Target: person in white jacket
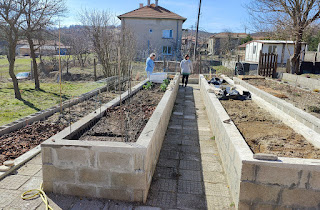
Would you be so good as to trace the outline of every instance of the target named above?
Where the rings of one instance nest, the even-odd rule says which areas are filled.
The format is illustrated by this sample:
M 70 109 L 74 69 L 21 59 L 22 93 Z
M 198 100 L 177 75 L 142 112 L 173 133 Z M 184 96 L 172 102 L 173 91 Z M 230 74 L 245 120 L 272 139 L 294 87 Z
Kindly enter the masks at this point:
M 189 55 L 187 55 L 189 54 L 185 55 L 185 59 L 181 61 L 180 65 L 182 77 L 182 85 L 185 85 L 186 88 L 188 81 L 188 79 L 189 75 L 191 74 L 193 70 L 192 63 L 189 59 Z

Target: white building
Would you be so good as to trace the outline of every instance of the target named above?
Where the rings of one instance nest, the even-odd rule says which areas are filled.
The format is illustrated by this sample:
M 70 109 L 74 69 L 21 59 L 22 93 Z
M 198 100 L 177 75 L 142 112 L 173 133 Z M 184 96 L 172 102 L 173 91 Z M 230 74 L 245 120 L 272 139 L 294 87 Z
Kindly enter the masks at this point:
M 147 5 L 140 4 L 139 8 L 130 12 L 123 14 L 117 17 L 121 20 L 122 27 L 126 27 L 130 29 L 130 31 L 134 33 L 136 39 L 137 51 L 137 58 L 144 58 L 148 57 L 150 53 L 155 52 L 157 55 L 157 59 L 161 59 L 165 56 L 167 59 L 180 58 L 181 53 L 182 25 L 187 19 L 166 9 L 158 5 L 158 0 L 155 0 L 155 4 L 151 4 L 149 0 L 148 0 Z
M 259 58 L 260 52 L 262 49 L 262 53 L 274 53 L 278 55 L 278 64 L 284 65 L 286 64 L 288 59 L 294 54 L 294 50 L 295 42 L 293 41 L 271 40 L 254 40 L 252 41 L 247 43 L 246 46 L 245 58 L 245 62 L 252 63 L 257 63 L 259 62 Z M 301 55 L 301 59 L 303 62 L 306 47 L 306 43 L 302 43 Z

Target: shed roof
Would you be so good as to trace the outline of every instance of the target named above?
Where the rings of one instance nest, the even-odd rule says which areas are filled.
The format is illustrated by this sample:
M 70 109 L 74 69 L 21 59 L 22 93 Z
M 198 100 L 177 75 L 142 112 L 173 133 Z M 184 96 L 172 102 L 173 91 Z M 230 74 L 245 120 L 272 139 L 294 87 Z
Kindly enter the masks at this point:
M 155 4 L 151 4 L 150 6 L 145 6 L 132 11 L 118 16 L 119 19 L 126 18 L 135 18 L 154 19 L 167 19 L 182 20 L 183 22 L 187 19 L 183 17 L 164 8 L 160 6 L 156 6 Z

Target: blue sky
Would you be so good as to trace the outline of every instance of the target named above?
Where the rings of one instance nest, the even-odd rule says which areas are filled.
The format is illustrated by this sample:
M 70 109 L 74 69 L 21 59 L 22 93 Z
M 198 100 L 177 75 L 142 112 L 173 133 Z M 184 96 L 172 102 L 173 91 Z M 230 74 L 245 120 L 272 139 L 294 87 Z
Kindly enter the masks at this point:
M 234 32 L 244 32 L 246 23 L 248 19 L 246 12 L 242 5 L 249 2 L 249 0 L 202 0 L 202 9 L 200 23 L 200 29 L 213 33 L 220 32 L 227 30 Z M 84 9 L 108 10 L 116 15 L 119 15 L 138 8 L 140 3 L 147 4 L 147 0 L 74 0 L 66 0 L 67 6 L 69 10 L 68 16 L 61 21 L 61 25 L 72 25 L 79 24 L 77 16 Z M 184 24 L 182 28 L 190 28 L 196 24 L 198 8 L 198 0 L 159 0 L 159 5 L 188 19 Z M 152 4 L 155 0 L 151 0 Z

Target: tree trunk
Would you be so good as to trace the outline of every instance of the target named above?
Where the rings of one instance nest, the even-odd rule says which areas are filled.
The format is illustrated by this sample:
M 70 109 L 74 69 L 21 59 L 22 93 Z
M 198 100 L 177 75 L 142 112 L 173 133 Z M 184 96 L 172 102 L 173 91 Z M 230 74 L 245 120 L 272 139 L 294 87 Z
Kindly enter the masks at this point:
M 300 70 L 300 60 L 301 48 L 302 36 L 303 34 L 301 29 L 298 34 L 296 36 L 296 41 L 294 50 L 294 54 L 292 60 L 291 59 L 292 63 L 292 68 L 293 72 L 297 73 L 295 74 L 299 74 L 301 73 Z
M 40 90 L 40 86 L 38 70 L 37 65 L 36 56 L 35 52 L 34 45 L 32 38 L 28 35 L 27 36 L 28 41 L 30 48 L 30 55 L 32 59 L 33 65 L 32 64 L 33 68 L 33 73 L 35 84 L 35 88 L 36 90 Z
M 19 100 L 23 100 L 22 99 L 20 91 L 18 84 L 18 81 L 14 73 L 15 55 L 15 45 L 10 43 L 15 42 L 13 41 L 11 42 L 10 41 L 8 52 L 8 56 L 7 56 L 9 64 L 9 74 L 12 79 L 13 85 L 14 86 L 15 98 Z

